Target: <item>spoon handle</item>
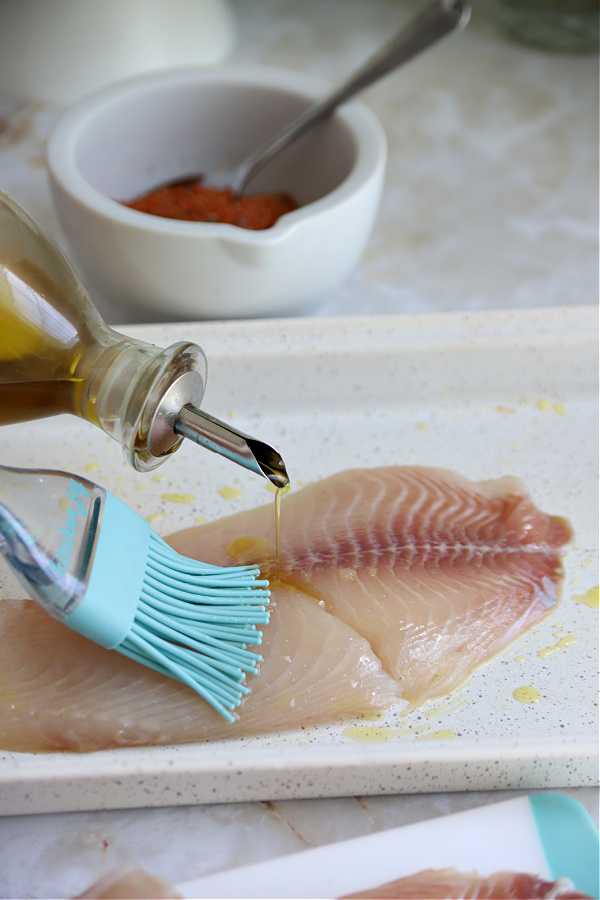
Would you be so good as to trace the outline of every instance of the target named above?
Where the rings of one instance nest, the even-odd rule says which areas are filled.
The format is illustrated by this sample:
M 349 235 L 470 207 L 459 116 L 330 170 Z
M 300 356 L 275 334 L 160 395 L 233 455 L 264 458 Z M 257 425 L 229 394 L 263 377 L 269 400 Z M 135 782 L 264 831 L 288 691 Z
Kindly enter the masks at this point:
M 435 0 L 368 60 L 346 80 L 320 101 L 313 105 L 250 155 L 237 169 L 234 190 L 242 195 L 248 183 L 261 168 L 292 141 L 317 123 L 328 117 L 336 107 L 393 70 L 419 54 L 449 34 L 464 27 L 468 22 L 471 10 L 469 4 L 460 0 Z

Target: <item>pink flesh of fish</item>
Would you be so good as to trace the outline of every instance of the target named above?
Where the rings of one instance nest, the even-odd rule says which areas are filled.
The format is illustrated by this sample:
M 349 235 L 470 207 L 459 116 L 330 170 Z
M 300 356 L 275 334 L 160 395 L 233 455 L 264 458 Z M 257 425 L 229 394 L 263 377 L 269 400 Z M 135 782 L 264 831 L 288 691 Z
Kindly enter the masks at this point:
M 484 878 L 475 872 L 469 873 L 461 873 L 453 869 L 443 870 L 427 870 L 363 892 L 347 895 L 342 900 L 412 900 L 543 900 L 543 898 L 562 898 L 562 900 L 583 900 L 590 895 L 577 892 L 567 880 L 550 882 L 526 873 L 498 872 Z
M 568 522 L 537 510 L 521 481 L 508 477 L 476 484 L 444 469 L 389 467 L 344 471 L 284 498 L 282 505 L 281 546 L 281 578 L 322 603 L 323 607 L 366 638 L 388 672 L 402 684 L 402 696 L 413 704 L 446 694 L 465 681 L 478 665 L 490 659 L 551 612 L 557 602 L 562 581 L 561 549 L 573 536 Z M 231 552 L 241 561 L 257 561 L 265 572 L 274 569 L 274 531 L 272 507 L 268 506 L 173 535 L 170 541 L 184 555 L 208 557 L 221 565 L 231 564 Z M 250 535 L 259 540 L 229 543 L 234 535 Z
M 91 750 L 114 746 L 184 742 L 271 732 L 389 707 L 401 694 L 413 703 L 448 692 L 484 662 L 549 613 L 556 602 L 562 575 L 559 550 L 572 536 L 567 523 L 538 512 L 521 483 L 512 478 L 476 484 L 442 470 L 393 467 L 343 472 L 283 498 L 281 583 L 273 582 L 271 624 L 265 626 L 261 672 L 249 680 L 252 692 L 232 727 L 188 688 L 91 643 L 56 622 L 27 600 L 0 602 L 0 747 L 22 751 Z M 268 574 L 274 570 L 274 518 L 272 504 L 179 533 L 169 541 L 182 553 L 224 566 L 251 558 Z

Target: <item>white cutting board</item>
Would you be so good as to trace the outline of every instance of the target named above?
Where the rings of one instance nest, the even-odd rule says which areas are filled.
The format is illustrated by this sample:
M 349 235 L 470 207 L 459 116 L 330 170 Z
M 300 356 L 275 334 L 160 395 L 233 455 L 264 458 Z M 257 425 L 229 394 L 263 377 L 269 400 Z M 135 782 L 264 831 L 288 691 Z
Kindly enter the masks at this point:
M 287 898 L 333 898 L 379 886 L 387 882 L 428 869 L 454 868 L 463 872 L 477 871 L 480 875 L 489 875 L 500 870 L 529 873 L 550 880 L 569 878 L 577 889 L 595 897 L 599 897 L 598 862 L 598 833 L 585 809 L 571 798 L 555 794 L 538 794 L 382 832 L 198 879 L 177 885 L 178 892 L 185 898 L 241 898 Z

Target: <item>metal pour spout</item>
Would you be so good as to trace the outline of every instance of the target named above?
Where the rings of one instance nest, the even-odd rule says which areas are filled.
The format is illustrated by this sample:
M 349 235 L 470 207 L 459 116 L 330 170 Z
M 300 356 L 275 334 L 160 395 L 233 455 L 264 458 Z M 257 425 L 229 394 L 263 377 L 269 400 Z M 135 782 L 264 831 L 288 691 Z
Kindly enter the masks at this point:
M 290 483 L 284 462 L 278 452 L 269 445 L 233 428 L 229 425 L 190 405 L 186 405 L 178 413 L 174 423 L 174 429 L 176 433 L 191 440 L 200 445 L 227 458 L 241 466 L 265 477 L 277 488 L 284 488 Z

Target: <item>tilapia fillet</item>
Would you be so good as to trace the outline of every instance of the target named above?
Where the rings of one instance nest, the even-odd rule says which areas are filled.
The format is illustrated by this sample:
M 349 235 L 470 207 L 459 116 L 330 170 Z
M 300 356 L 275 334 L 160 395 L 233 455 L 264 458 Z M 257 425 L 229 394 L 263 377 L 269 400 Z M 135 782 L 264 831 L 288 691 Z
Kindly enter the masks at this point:
M 87 751 L 129 745 L 170 744 L 263 733 L 326 721 L 390 706 L 398 697 L 398 685 L 383 669 L 366 641 L 339 620 L 324 611 L 310 599 L 291 590 L 280 591 L 260 652 L 265 654 L 260 673 L 251 680 L 252 693 L 245 702 L 238 722 L 231 726 L 189 688 L 132 661 L 115 651 L 107 651 L 53 620 L 31 601 L 5 601 L 0 604 L 0 631 L 2 638 L 0 677 L 0 747 L 20 751 Z
M 454 869 L 439 869 L 420 872 L 363 892 L 347 895 L 341 900 L 545 900 L 591 900 L 588 894 L 578 892 L 567 878 L 549 882 L 535 875 L 503 871 L 497 872 L 489 876 L 481 876 L 476 872 L 462 873 Z
M 272 579 L 272 620 L 264 629 L 261 672 L 249 680 L 252 691 L 234 725 L 229 725 L 189 688 L 93 644 L 48 617 L 29 600 L 0 601 L 0 747 L 19 751 L 92 750 L 116 746 L 186 742 L 263 733 L 347 717 L 392 705 L 401 695 L 414 704 L 450 691 L 480 665 L 546 616 L 557 602 L 562 575 L 560 551 L 572 536 L 568 523 L 538 511 L 521 483 L 512 477 L 476 484 L 443 470 L 391 467 L 345 471 L 287 496 L 282 505 L 282 564 L 279 576 Z M 267 575 L 275 573 L 273 506 L 269 505 L 178 533 L 169 541 L 180 552 L 221 566 L 257 560 Z
M 323 604 L 324 608 L 366 638 L 385 668 L 402 686 L 402 696 L 415 705 L 450 692 L 475 670 L 547 615 L 557 603 L 563 576 L 561 552 L 573 535 L 567 521 L 538 511 L 521 480 L 510 477 L 475 483 L 447 470 L 418 467 L 386 467 L 343 471 L 285 498 L 282 505 L 281 548 L 281 579 Z M 209 558 L 221 565 L 231 563 L 232 552 L 239 561 L 256 560 L 264 571 L 274 571 L 273 513 L 269 505 L 179 533 L 170 542 L 184 555 Z M 249 536 L 244 540 L 230 541 L 236 534 Z

